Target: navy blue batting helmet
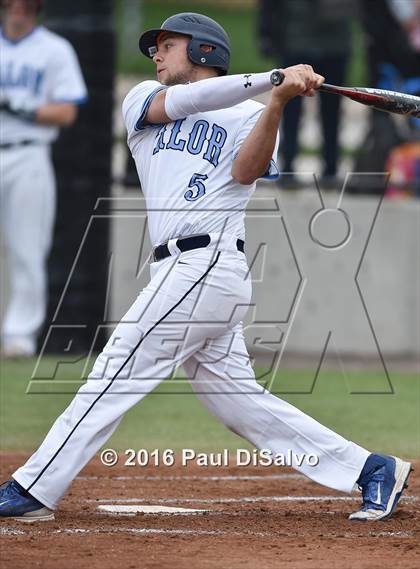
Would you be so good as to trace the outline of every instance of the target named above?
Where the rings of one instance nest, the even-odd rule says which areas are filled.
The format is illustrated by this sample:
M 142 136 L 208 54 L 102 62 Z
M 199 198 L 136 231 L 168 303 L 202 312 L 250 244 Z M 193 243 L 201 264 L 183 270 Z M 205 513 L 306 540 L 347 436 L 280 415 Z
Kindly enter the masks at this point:
M 223 27 L 212 19 L 204 15 L 193 13 L 181 13 L 172 16 L 164 21 L 161 28 L 148 30 L 141 35 L 139 42 L 140 51 L 146 56 L 151 57 L 156 53 L 157 45 L 157 39 L 160 33 L 165 31 L 183 34 L 191 37 L 187 50 L 188 57 L 194 64 L 207 66 L 217 68 L 222 75 L 226 74 L 229 66 L 230 56 L 230 42 L 229 37 Z M 214 48 L 208 52 L 204 52 L 200 47 L 204 45 Z

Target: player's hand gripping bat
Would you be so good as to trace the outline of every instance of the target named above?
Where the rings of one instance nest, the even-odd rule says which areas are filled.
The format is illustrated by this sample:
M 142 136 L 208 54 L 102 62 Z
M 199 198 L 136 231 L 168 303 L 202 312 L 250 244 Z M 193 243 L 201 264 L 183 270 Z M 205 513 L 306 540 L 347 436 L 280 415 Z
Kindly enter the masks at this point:
M 387 90 L 364 88 L 342 87 L 324 83 L 317 89 L 321 91 L 334 94 L 343 95 L 355 101 L 385 112 L 407 115 L 420 118 L 420 97 Z M 281 85 L 284 79 L 284 75 L 281 71 L 277 70 L 271 74 L 271 83 L 276 86 Z

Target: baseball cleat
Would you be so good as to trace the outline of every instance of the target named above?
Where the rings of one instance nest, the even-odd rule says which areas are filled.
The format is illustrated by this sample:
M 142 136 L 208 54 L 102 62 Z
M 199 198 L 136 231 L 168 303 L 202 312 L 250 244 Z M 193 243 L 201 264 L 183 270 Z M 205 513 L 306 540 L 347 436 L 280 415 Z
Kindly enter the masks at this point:
M 54 515 L 53 511 L 45 506 L 35 498 L 13 479 L 3 483 L 0 487 L 0 517 L 9 518 L 25 522 L 46 521 L 54 520 Z
M 412 469 L 411 464 L 395 457 L 375 454 L 371 454 L 368 458 L 363 468 L 357 483 L 362 491 L 363 501 L 361 509 L 349 516 L 349 520 L 374 521 L 383 520 L 391 516 L 404 489 L 408 486 L 407 481 Z

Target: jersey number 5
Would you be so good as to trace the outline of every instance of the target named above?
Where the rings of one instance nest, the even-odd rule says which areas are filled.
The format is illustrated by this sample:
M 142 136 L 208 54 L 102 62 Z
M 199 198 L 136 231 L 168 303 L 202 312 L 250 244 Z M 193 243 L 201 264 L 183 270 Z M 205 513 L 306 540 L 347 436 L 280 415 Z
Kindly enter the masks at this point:
M 188 187 L 191 188 L 197 188 L 197 191 L 195 193 L 192 189 L 185 191 L 184 198 L 188 201 L 194 201 L 200 198 L 206 193 L 206 189 L 203 180 L 207 180 L 208 176 L 202 174 L 194 173 L 191 178 Z

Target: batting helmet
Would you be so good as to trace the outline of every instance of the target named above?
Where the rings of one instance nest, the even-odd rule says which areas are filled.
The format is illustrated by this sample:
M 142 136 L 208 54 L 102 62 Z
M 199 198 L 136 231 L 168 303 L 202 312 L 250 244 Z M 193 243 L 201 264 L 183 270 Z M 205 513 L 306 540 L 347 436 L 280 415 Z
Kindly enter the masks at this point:
M 172 16 L 164 21 L 161 28 L 148 30 L 141 35 L 139 42 L 139 47 L 141 52 L 148 57 L 153 57 L 156 51 L 158 35 L 162 32 L 172 32 L 190 36 L 191 38 L 187 48 L 187 53 L 190 60 L 194 64 L 207 66 L 217 68 L 222 75 L 226 74 L 229 66 L 230 56 L 230 42 L 229 37 L 223 27 L 212 19 L 204 15 L 193 13 L 181 13 Z M 211 51 L 205 52 L 200 49 L 204 45 L 213 47 Z

